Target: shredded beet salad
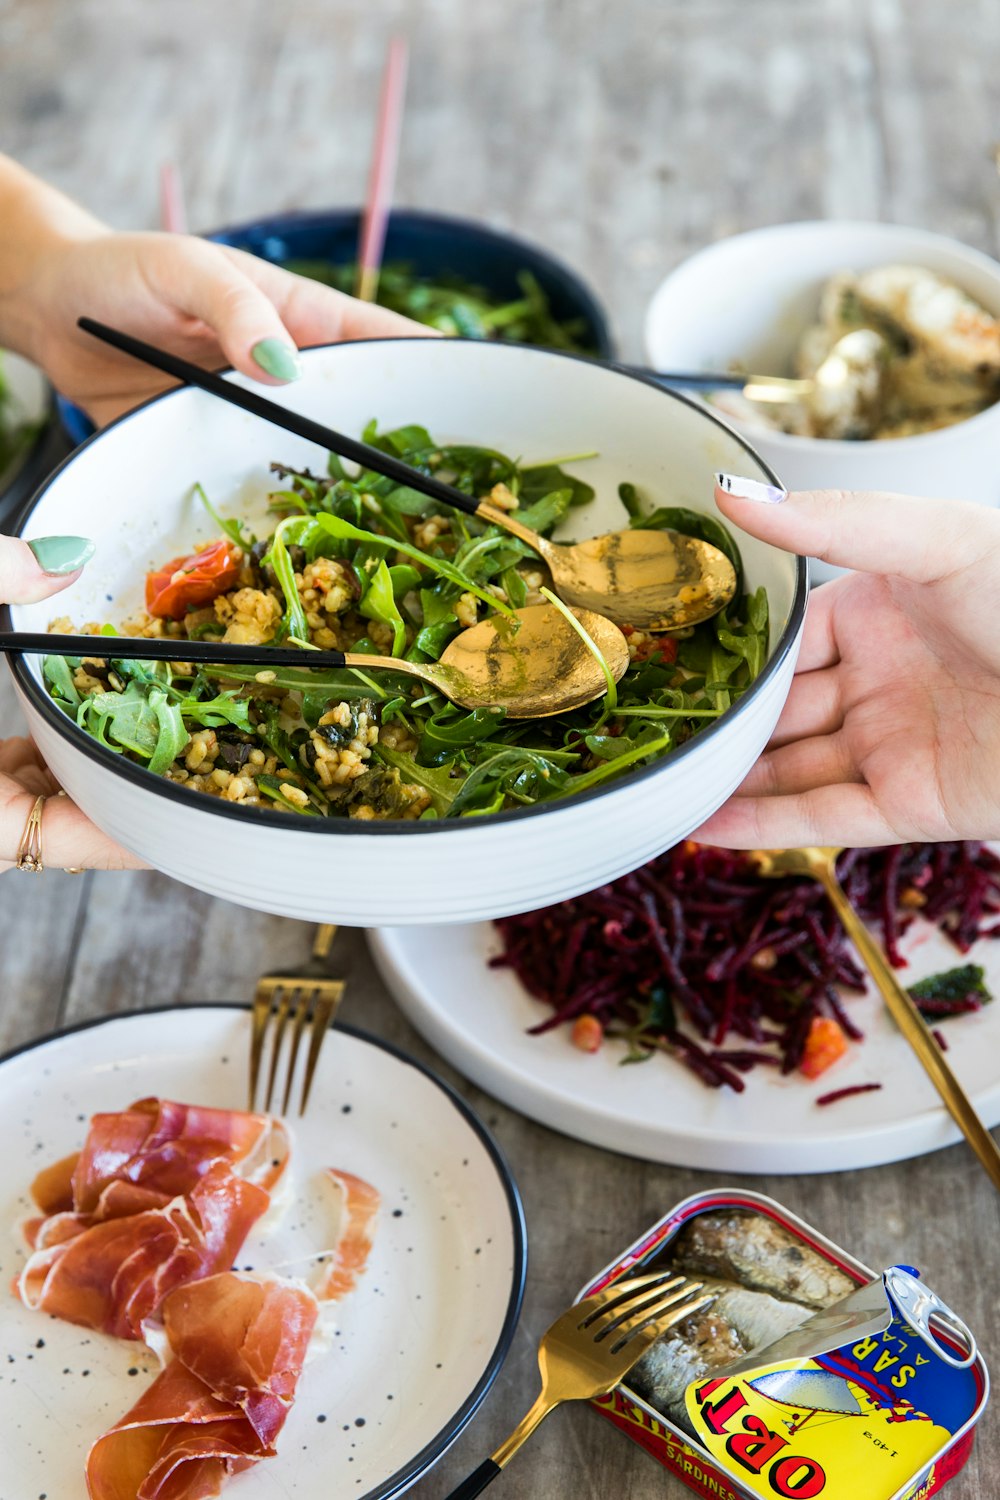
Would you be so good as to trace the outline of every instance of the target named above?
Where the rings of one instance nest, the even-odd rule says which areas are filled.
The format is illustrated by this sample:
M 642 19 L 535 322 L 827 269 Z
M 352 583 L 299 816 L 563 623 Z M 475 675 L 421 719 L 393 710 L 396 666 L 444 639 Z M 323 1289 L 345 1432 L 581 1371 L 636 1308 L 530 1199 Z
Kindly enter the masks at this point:
M 572 1022 L 574 1042 L 585 1050 L 596 1050 L 605 1036 L 623 1038 L 629 1045 L 624 1060 L 637 1063 L 658 1050 L 669 1051 L 710 1086 L 744 1090 L 743 1075 L 759 1064 L 814 1078 L 864 1034 L 851 1018 L 845 996 L 865 991 L 865 978 L 821 887 L 809 879 L 764 880 L 741 854 L 685 842 L 610 885 L 545 909 L 496 921 L 504 948 L 490 965 L 511 967 L 530 994 L 553 1008 L 531 1031 L 536 1034 Z M 893 966 L 905 967 L 899 940 L 917 916 L 938 926 L 962 954 L 978 939 L 1000 936 L 1000 860 L 984 843 L 960 842 L 844 851 L 837 868 L 851 902 L 881 936 Z M 968 965 L 969 982 L 933 986 L 926 1002 L 915 987 L 915 999 L 935 1021 L 980 1008 L 987 996 L 980 971 Z M 831 1101 L 855 1089 L 822 1096 Z

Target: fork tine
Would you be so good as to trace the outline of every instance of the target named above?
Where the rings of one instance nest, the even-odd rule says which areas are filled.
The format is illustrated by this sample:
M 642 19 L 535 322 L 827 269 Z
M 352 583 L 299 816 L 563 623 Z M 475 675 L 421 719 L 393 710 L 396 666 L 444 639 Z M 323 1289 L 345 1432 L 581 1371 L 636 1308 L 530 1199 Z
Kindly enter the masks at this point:
M 664 1332 L 712 1301 L 711 1293 L 696 1299 L 693 1294 L 702 1290 L 702 1284 L 697 1283 L 662 1299 L 629 1318 L 615 1331 L 615 1341 L 610 1348 L 611 1355 L 617 1355 L 639 1335 L 651 1328 L 655 1329 L 654 1339 Z M 666 1320 L 660 1319 L 663 1313 L 669 1314 Z
M 271 1009 L 272 998 L 271 993 L 258 987 L 253 1003 L 251 1044 L 249 1065 L 248 1108 L 253 1111 L 257 1092 L 266 1031 Z
M 596 1341 L 602 1341 L 613 1333 L 617 1335 L 626 1327 L 635 1324 L 635 1319 L 645 1317 L 652 1308 L 666 1308 L 679 1302 L 691 1293 L 702 1290 L 702 1283 L 694 1283 L 679 1275 L 672 1282 L 656 1287 L 650 1288 L 618 1305 L 602 1310 L 596 1319 L 592 1320 L 588 1330 Z
M 656 1272 L 649 1273 L 621 1280 L 612 1280 L 602 1289 L 577 1303 L 570 1311 L 582 1312 L 586 1314 L 579 1326 L 586 1326 L 597 1312 L 614 1301 L 620 1301 L 632 1295 L 644 1287 L 676 1277 L 679 1273 L 671 1266 Z
M 299 996 L 295 1004 L 290 1043 L 290 1053 L 287 1064 L 285 1089 L 281 1109 L 283 1115 L 287 1114 L 293 1083 L 296 1064 L 303 1032 L 313 998 L 315 992 L 307 990 L 301 992 L 293 990 L 293 996 Z
M 310 1042 L 299 1113 L 301 1117 L 305 1113 L 322 1045 L 343 999 L 345 985 L 344 981 L 335 981 L 316 991 L 316 999 L 312 1022 Z
M 581 1329 L 596 1331 L 595 1325 L 599 1323 L 606 1329 L 615 1319 L 624 1315 L 631 1306 L 637 1306 L 641 1298 L 659 1294 L 681 1285 L 685 1279 L 675 1270 L 671 1269 L 661 1273 L 611 1285 L 608 1290 L 611 1294 L 591 1309 L 579 1325 Z
M 272 1029 L 273 1038 L 264 1109 L 270 1111 L 274 1090 L 280 1052 L 289 1012 L 291 991 L 283 989 L 275 992 L 281 995 Z

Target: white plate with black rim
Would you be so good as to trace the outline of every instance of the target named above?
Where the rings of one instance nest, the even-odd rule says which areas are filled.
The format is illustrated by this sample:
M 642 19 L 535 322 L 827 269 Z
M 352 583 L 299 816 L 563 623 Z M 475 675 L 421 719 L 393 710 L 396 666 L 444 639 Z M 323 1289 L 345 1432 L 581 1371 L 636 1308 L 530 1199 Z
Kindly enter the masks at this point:
M 607 1042 L 593 1055 L 573 1047 L 566 1025 L 534 1037 L 528 1032 L 552 1013 L 528 994 L 511 970 L 488 967 L 502 946 L 492 923 L 380 930 L 368 937 L 377 966 L 410 1022 L 456 1069 L 509 1106 L 566 1135 L 631 1156 L 699 1169 L 741 1173 L 814 1173 L 862 1168 L 924 1154 L 962 1139 L 935 1090 L 873 989 L 846 1004 L 866 1037 L 816 1082 L 762 1067 L 747 1074 L 745 1092 L 709 1088 L 675 1059 L 659 1054 L 637 1065 L 621 1066 L 626 1050 L 624 1042 Z M 999 998 L 979 1012 L 944 1022 L 949 1062 L 987 1125 L 1000 1124 L 1000 1002 Z M 901 945 L 910 962 L 904 983 L 972 961 L 983 966 L 991 992 L 1000 996 L 1000 941 L 981 940 L 965 958 L 930 924 L 915 923 Z M 815 1099 L 828 1091 L 873 1082 L 882 1088 L 821 1107 Z
M 325 1041 L 306 1117 L 294 1120 L 294 1199 L 274 1229 L 250 1236 L 239 1258 L 240 1266 L 301 1271 L 303 1258 L 328 1245 L 336 1202 L 322 1169 L 340 1167 L 373 1183 L 383 1196 L 380 1221 L 367 1273 L 340 1307 L 332 1347 L 307 1362 L 275 1459 L 261 1464 L 237 1482 L 243 1500 L 329 1500 L 332 1495 L 377 1500 L 403 1492 L 445 1452 L 484 1398 L 509 1349 L 521 1303 L 526 1265 L 523 1213 L 514 1181 L 493 1140 L 465 1104 L 431 1073 L 380 1041 L 341 1026 Z M 80 1147 L 90 1115 L 151 1095 L 232 1108 L 245 1108 L 248 1015 L 240 1006 L 198 1006 L 137 1013 L 92 1023 L 29 1045 L 0 1059 L 0 1210 L 9 1228 L 0 1238 L 3 1347 L 0 1366 L 0 1500 L 85 1500 L 84 1460 L 91 1443 L 132 1406 L 158 1368 L 144 1348 L 27 1311 L 8 1291 L 24 1257 L 13 1228 L 29 1206 L 28 1189 L 36 1170 Z

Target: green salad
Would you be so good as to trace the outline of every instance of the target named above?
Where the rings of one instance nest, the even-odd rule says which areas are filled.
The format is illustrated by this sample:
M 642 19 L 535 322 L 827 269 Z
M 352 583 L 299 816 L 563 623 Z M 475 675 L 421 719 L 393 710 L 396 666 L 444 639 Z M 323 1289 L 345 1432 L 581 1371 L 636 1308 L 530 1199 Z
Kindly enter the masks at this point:
M 679 507 L 653 507 L 630 484 L 619 491 L 632 526 L 674 528 L 721 546 L 736 566 L 739 585 L 733 604 L 711 621 L 673 634 L 651 635 L 625 627 L 631 661 L 623 678 L 601 701 L 555 718 L 507 722 L 501 709 L 464 711 L 425 685 L 389 670 L 309 670 L 305 649 L 302 668 L 200 668 L 107 659 L 100 652 L 101 621 L 84 627 L 96 635 L 92 658 L 46 658 L 44 678 L 62 709 L 106 748 L 192 789 L 249 806 L 275 806 L 308 817 L 455 818 L 532 805 L 586 790 L 664 756 L 721 716 L 755 680 L 768 656 L 768 603 L 763 589 L 745 593 L 739 551 L 720 521 Z M 260 539 L 237 520 L 223 519 L 198 487 L 221 535 L 187 558 L 172 559 L 146 577 L 147 614 L 122 626 L 132 634 L 259 644 L 288 642 L 423 661 L 437 660 L 453 637 L 488 614 L 541 601 L 548 575 L 529 548 L 497 527 L 443 509 L 416 491 L 371 472 L 351 473 L 331 454 L 325 475 L 272 465 L 274 530 Z M 587 457 L 526 464 L 489 448 L 439 444 L 419 425 L 379 433 L 372 422 L 363 440 L 504 509 L 546 536 L 595 493 L 564 465 Z
M 480 339 L 497 339 L 589 354 L 596 353 L 583 318 L 561 320 L 553 316 L 546 293 L 529 270 L 518 272 L 519 297 L 506 300 L 460 277 L 442 274 L 432 279 L 420 276 L 404 263 L 388 263 L 381 268 L 376 299 L 379 304 L 448 335 Z M 337 266 L 325 261 L 289 261 L 286 268 L 352 295 L 356 292 L 358 269 L 356 264 Z

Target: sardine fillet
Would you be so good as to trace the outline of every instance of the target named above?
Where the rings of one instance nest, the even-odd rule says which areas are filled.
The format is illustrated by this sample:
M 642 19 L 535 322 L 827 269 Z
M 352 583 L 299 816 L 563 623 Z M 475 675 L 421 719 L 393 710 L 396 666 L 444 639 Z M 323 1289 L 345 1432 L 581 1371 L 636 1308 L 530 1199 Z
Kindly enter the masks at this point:
M 680 1270 L 714 1277 L 816 1309 L 828 1307 L 854 1290 L 854 1282 L 776 1222 L 762 1215 L 736 1210 L 722 1210 L 698 1215 L 679 1234 L 671 1247 L 670 1259 Z
M 684 1404 L 684 1391 L 689 1383 L 739 1360 L 742 1356 L 773 1342 L 803 1322 L 810 1314 L 801 1304 L 780 1301 L 768 1295 L 721 1282 L 704 1288 L 716 1298 L 709 1308 L 692 1315 L 655 1342 L 626 1378 L 629 1387 L 687 1431 L 691 1431 Z

